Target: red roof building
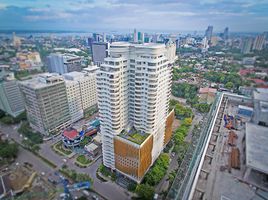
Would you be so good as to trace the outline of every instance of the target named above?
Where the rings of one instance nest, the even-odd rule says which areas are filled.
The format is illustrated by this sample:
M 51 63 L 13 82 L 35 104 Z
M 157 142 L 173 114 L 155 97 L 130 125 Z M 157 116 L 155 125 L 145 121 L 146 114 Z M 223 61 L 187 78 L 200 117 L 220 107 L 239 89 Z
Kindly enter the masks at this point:
M 63 136 L 65 137 L 69 139 L 69 140 L 73 140 L 79 135 L 76 129 L 66 129 L 65 131 L 64 129 Z
M 252 81 L 256 84 L 265 84 L 265 81 L 261 79 L 249 79 Z
M 239 73 L 241 76 L 245 76 L 249 74 L 254 72 L 254 69 L 241 69 L 240 68 Z

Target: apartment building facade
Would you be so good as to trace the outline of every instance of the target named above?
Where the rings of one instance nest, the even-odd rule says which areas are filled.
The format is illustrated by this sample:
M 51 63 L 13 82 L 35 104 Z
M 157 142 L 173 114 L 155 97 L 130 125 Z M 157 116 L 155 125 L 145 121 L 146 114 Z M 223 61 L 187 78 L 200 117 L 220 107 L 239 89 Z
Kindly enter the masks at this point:
M 134 44 L 117 42 L 111 44 L 109 51 L 109 57 L 105 58 L 104 62 L 100 67 L 97 77 L 97 84 L 99 112 L 101 123 L 101 130 L 103 146 L 103 162 L 105 166 L 117 171 L 134 180 L 140 182 L 149 168 L 157 158 L 170 138 L 170 127 L 166 127 L 171 125 L 169 116 L 173 116 L 169 111 L 169 101 L 171 93 L 172 69 L 176 57 L 175 52 L 176 48 L 174 44 L 170 43 L 166 45 L 162 44 Z
M 24 112 L 25 108 L 24 107 L 24 103 L 23 98 L 18 85 L 18 81 L 15 79 L 14 75 L 15 74 L 10 72 L 10 73 L 1 74 L 0 77 L 0 109 L 4 111 L 13 117 L 16 117 L 23 112 Z
M 85 112 L 89 109 L 97 105 L 96 83 L 96 70 L 98 70 L 98 66 L 91 66 L 87 68 L 86 68 L 81 72 L 72 72 L 64 74 L 63 75 L 66 87 L 67 96 L 70 114 L 72 123 L 75 122 L 84 117 L 84 112 Z
M 57 74 L 52 74 L 46 73 L 38 76 L 38 77 L 20 82 L 20 87 L 24 98 L 27 114 L 28 120 L 32 128 L 37 131 L 45 135 L 49 135 L 49 133 L 53 132 L 57 132 L 62 130 L 71 124 L 71 120 L 71 116 L 70 118 L 67 96 L 64 79 Z

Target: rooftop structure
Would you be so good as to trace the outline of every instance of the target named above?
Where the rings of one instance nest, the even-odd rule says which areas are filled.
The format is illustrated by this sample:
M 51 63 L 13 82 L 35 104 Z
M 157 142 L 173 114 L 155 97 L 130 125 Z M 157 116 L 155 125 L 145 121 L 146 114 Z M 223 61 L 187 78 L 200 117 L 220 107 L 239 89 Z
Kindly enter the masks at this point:
M 59 75 L 56 73 L 43 73 L 36 77 L 35 78 L 19 82 L 22 84 L 29 87 L 36 89 L 41 89 L 57 83 L 63 83 L 63 78 Z
M 254 110 L 253 118 L 253 122 L 256 124 L 264 125 L 268 126 L 268 88 L 258 88 L 254 91 L 253 92 Z
M 93 143 L 90 143 L 84 147 L 85 150 L 94 156 L 96 155 L 99 149 L 99 146 Z
M 69 129 L 65 129 L 63 132 L 63 136 L 70 140 L 74 140 L 76 138 L 78 138 L 76 137 L 80 135 L 79 134 L 77 130 L 72 128 L 67 128 Z
M 93 60 L 94 64 L 99 65 L 104 62 L 104 57 L 105 59 L 108 55 L 108 52 L 107 51 L 109 47 L 109 43 L 105 42 L 93 42 L 92 45 L 91 50 L 92 48 L 92 62 Z
M 206 103 L 210 104 L 214 102 L 212 101 L 214 101 L 217 90 L 218 89 L 211 88 L 205 87 L 207 88 L 200 88 L 199 91 L 200 103 Z
M 268 174 L 268 158 L 267 154 L 268 150 L 268 127 L 261 126 L 251 123 L 246 123 L 246 166 L 266 174 Z
M 133 128 L 129 131 L 127 131 L 123 130 L 119 136 L 130 141 L 135 143 L 139 145 L 143 143 L 150 134 L 145 133 L 141 133 L 136 130 L 134 129 L 136 128 Z
M 48 71 L 51 72 L 55 72 L 61 74 L 62 74 L 74 71 L 81 71 L 82 67 L 81 68 L 81 63 L 82 61 L 80 56 L 77 56 L 73 54 L 67 54 L 57 53 L 53 53 L 48 56 Z
M 199 93 L 216 93 L 217 91 L 218 90 L 214 88 L 210 88 L 206 87 L 208 88 L 201 88 L 199 89 Z

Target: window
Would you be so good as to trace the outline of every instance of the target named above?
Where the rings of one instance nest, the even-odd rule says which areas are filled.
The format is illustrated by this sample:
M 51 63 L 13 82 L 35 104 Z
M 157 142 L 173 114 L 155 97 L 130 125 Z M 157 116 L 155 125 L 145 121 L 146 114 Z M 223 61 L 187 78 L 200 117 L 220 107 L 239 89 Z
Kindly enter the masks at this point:
M 149 63 L 148 61 L 148 66 L 156 66 L 156 63 Z

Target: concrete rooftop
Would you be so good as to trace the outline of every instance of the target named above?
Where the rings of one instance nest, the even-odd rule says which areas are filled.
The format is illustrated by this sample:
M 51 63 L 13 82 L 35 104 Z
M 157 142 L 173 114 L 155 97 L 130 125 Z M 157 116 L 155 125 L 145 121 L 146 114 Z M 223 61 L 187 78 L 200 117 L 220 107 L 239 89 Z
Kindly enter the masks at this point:
M 267 154 L 268 150 L 268 128 L 263 126 L 256 125 L 251 123 L 246 123 L 246 165 L 258 171 L 268 174 L 268 158 Z

